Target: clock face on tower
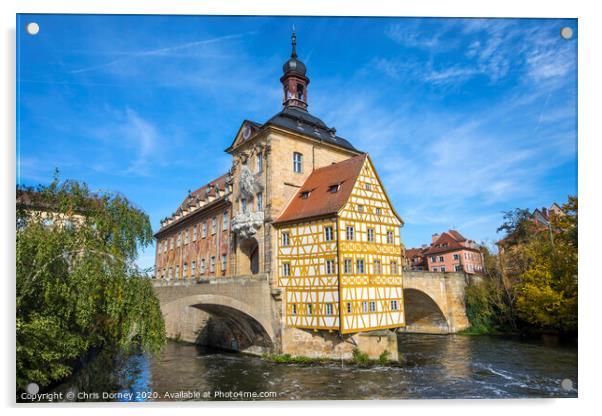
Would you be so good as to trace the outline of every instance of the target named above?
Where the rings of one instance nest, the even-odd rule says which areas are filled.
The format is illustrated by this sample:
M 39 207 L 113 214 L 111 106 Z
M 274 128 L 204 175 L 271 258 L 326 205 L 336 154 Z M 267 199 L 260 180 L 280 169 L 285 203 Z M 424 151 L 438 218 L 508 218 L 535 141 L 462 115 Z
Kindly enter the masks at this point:
M 251 128 L 247 123 L 243 129 L 242 135 L 244 140 L 248 140 L 250 138 L 251 134 Z

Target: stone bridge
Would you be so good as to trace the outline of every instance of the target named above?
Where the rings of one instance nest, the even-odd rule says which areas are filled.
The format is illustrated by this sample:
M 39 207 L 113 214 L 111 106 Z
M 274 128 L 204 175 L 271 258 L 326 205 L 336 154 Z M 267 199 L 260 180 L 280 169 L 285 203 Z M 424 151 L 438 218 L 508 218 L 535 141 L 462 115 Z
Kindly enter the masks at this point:
M 267 273 L 249 276 L 184 281 L 180 280 L 154 280 L 154 289 L 160 301 L 168 337 L 198 344 L 257 354 L 271 351 L 282 352 L 281 295 L 280 289 L 271 288 Z M 467 328 L 469 324 L 464 307 L 464 291 L 468 277 L 462 273 L 440 273 L 405 271 L 404 276 L 404 306 L 406 317 L 406 327 L 399 332 L 448 334 Z
M 404 307 L 406 319 L 406 327 L 400 332 L 446 334 L 460 331 L 470 326 L 465 309 L 465 288 L 470 277 L 462 273 L 443 273 L 420 271 L 404 271 L 403 279 L 404 293 Z
M 280 323 L 278 307 L 279 303 L 279 292 L 272 293 L 266 273 L 258 275 L 185 281 L 155 280 L 154 289 L 160 301 L 168 337 L 194 343 L 250 353 L 261 353 L 272 350 L 279 343 L 280 333 Z

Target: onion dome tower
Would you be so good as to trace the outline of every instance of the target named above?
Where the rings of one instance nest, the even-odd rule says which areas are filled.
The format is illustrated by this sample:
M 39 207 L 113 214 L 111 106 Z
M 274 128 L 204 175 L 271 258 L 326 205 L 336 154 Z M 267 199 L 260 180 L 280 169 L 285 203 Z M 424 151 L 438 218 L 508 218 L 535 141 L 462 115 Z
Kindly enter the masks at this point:
M 306 67 L 304 63 L 297 59 L 296 44 L 296 35 L 294 30 L 291 37 L 292 47 L 292 51 L 290 59 L 286 61 L 283 67 L 283 75 L 280 79 L 283 86 L 284 96 L 283 107 L 296 107 L 306 111 L 307 107 L 307 87 L 310 81 L 306 74 Z

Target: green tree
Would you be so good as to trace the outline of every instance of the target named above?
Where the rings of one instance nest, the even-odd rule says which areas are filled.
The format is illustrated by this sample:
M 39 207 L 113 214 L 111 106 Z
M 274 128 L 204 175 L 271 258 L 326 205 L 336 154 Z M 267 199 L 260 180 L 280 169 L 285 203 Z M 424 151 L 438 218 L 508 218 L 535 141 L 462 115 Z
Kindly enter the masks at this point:
M 577 328 L 577 309 L 578 239 L 577 222 L 578 202 L 577 197 L 570 196 L 562 208 L 563 214 L 557 215 L 550 213 L 550 226 L 535 223 L 527 209 L 517 209 L 505 213 L 504 222 L 497 231 L 506 231 L 506 236 L 499 244 L 500 249 L 497 255 L 484 248 L 484 253 L 486 273 L 481 283 L 468 285 L 466 293 L 467 313 L 473 329 L 478 332 L 487 332 L 492 330 L 529 332 L 535 331 L 575 332 Z
M 578 269 L 577 230 L 577 197 L 569 197 L 568 202 L 562 206 L 565 215 L 551 215 L 551 226 L 546 230 L 539 230 L 524 248 L 525 256 L 528 260 L 528 266 L 522 275 L 521 281 L 518 285 L 517 311 L 520 318 L 537 329 L 565 332 L 573 332 L 577 330 Z
M 22 388 L 31 381 L 43 386 L 70 376 L 77 360 L 93 349 L 117 352 L 137 347 L 152 353 L 158 353 L 165 343 L 165 330 L 158 300 L 154 294 L 150 280 L 133 265 L 139 249 L 152 243 L 152 230 L 148 216 L 121 195 L 94 195 L 86 185 L 73 181 L 60 181 L 57 176 L 49 186 L 34 189 L 17 188 L 16 278 L 16 321 L 17 387 Z

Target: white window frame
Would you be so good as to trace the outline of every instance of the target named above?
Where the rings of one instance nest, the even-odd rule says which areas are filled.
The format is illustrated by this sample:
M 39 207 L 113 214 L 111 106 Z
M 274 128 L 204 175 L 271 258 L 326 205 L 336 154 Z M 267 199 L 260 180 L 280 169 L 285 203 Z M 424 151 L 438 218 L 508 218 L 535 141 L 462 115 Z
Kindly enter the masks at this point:
M 290 277 L 291 275 L 291 263 L 289 262 L 283 262 L 282 265 L 282 276 L 285 277 Z
M 356 268 L 357 274 L 364 274 L 365 272 L 365 263 L 364 259 L 357 259 L 356 262 Z
M 346 309 L 348 314 L 351 314 L 352 312 L 352 304 L 351 302 L 347 302 L 346 305 Z
M 212 219 L 212 235 L 215 235 L 217 232 L 217 218 L 215 215 Z
M 352 226 L 346 226 L 346 240 L 351 241 L 355 240 L 354 239 L 354 227 Z
M 370 242 L 374 242 L 375 240 L 375 232 L 374 228 L 371 227 L 367 229 L 367 241 Z
M 197 227 L 196 224 L 193 228 L 193 230 L 192 241 L 195 242 L 197 241 Z
M 325 311 L 326 315 L 333 315 L 333 304 L 331 303 L 326 303 L 325 306 Z
M 333 226 L 325 226 L 324 229 L 324 237 L 325 241 L 332 241 L 334 235 Z
M 206 262 L 205 258 L 202 258 L 200 264 L 200 273 L 204 275 L 206 272 Z
M 391 274 L 393 275 L 397 275 L 398 273 L 398 266 L 397 261 L 391 261 L 390 266 L 391 270 Z
M 302 173 L 303 171 L 303 154 L 298 152 L 293 152 L 293 171 L 296 173 Z
M 216 267 L 216 260 L 215 256 L 211 256 L 210 265 L 210 271 L 211 273 L 215 273 Z
M 394 236 L 394 232 L 392 230 L 388 230 L 387 233 L 387 244 L 394 244 L 395 239 Z
M 370 301 L 369 304 L 369 308 L 371 313 L 377 311 L 376 306 L 376 302 L 374 301 Z
M 366 301 L 362 301 L 362 313 L 368 313 L 369 309 L 368 308 L 368 302 Z
M 348 258 L 347 258 L 343 260 L 344 266 L 344 274 L 353 274 L 353 263 L 352 259 Z
M 224 231 L 228 229 L 229 223 L 229 218 L 228 211 L 225 211 L 223 214 L 223 229 Z
M 397 300 L 391 300 L 391 310 L 394 311 L 398 311 L 399 309 L 399 304 Z
M 382 272 L 382 264 L 380 259 L 375 259 L 374 262 L 374 274 L 381 274 Z
M 336 273 L 336 263 L 334 259 L 327 259 L 326 262 L 326 274 L 330 275 Z
M 312 316 L 313 314 L 313 304 L 311 303 L 307 303 L 307 316 Z
M 288 247 L 290 244 L 290 232 L 286 231 L 283 231 L 281 234 L 281 243 L 282 247 Z
M 221 270 L 225 272 L 227 267 L 227 256 L 226 254 L 222 254 L 221 259 Z

